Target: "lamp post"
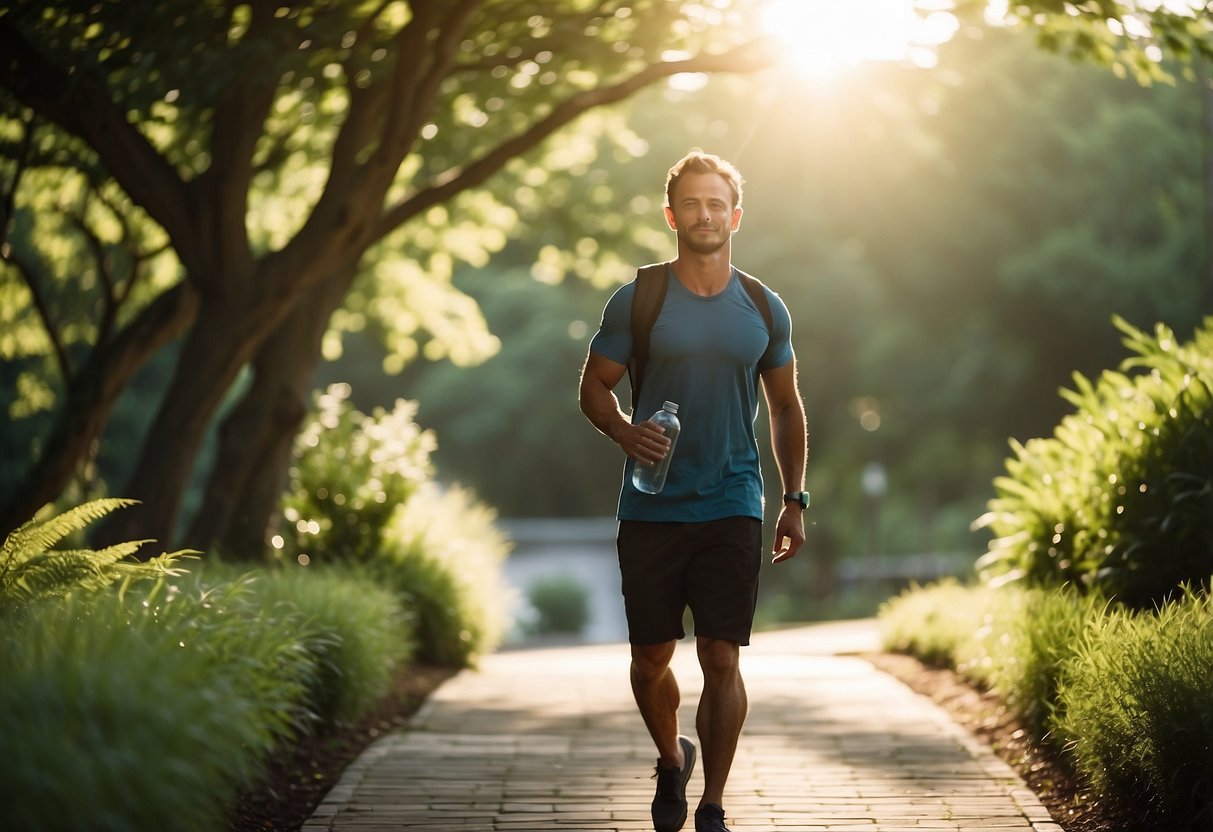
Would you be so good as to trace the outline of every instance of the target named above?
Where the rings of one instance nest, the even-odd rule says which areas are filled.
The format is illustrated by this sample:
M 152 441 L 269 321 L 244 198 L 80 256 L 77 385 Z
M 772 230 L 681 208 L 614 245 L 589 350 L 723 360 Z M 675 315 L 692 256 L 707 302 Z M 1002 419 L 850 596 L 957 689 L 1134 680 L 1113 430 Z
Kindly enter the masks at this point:
M 865 558 L 866 562 L 865 577 L 872 583 L 874 560 L 880 546 L 880 511 L 882 499 L 888 488 L 887 475 L 884 467 L 879 461 L 872 461 L 863 467 L 861 475 L 861 487 L 869 502 L 869 547 Z

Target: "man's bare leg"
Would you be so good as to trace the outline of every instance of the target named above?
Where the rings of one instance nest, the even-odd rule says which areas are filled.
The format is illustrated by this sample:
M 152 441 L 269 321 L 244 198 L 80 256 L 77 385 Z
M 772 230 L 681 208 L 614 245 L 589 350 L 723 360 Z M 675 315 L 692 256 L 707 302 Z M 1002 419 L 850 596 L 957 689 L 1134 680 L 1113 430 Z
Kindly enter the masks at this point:
M 631 683 L 635 700 L 644 722 L 658 750 L 659 764 L 662 768 L 681 768 L 685 763 L 682 749 L 678 741 L 680 693 L 677 682 L 669 665 L 674 653 L 676 641 L 654 645 L 632 646 Z
M 725 640 L 697 637 L 697 651 L 704 678 L 704 686 L 697 713 L 696 724 L 700 742 L 705 783 L 704 793 L 699 805 L 710 802 L 722 807 L 724 788 L 731 769 L 740 733 L 748 712 L 748 700 L 739 667 L 739 644 Z

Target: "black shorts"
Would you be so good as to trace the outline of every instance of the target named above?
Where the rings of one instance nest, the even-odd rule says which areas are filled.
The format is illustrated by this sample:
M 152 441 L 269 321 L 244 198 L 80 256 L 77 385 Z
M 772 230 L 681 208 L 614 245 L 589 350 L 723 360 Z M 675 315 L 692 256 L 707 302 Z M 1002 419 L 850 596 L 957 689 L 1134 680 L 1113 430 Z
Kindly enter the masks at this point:
M 658 644 L 684 637 L 683 613 L 690 606 L 697 636 L 726 640 L 745 645 L 749 643 L 755 609 L 762 552 L 762 523 L 746 515 L 699 523 L 620 521 L 617 543 L 630 642 L 634 645 Z

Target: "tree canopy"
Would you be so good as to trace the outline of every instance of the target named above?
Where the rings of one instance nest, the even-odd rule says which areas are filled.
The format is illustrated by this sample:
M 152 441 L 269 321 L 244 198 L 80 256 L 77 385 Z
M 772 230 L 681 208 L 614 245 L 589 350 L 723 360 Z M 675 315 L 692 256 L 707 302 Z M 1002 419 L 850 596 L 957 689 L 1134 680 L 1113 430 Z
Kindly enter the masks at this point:
M 9 527 L 55 496 L 90 452 L 119 394 L 149 357 L 179 338 L 173 373 L 122 494 L 142 500 L 110 533 L 168 538 L 206 431 L 244 368 L 251 368 L 242 393 L 225 420 L 207 498 L 191 537 L 202 545 L 226 534 L 236 511 L 248 508 L 249 539 L 261 540 L 265 516 L 280 493 L 290 441 L 306 406 L 311 370 L 324 347 L 324 334 L 361 271 L 375 284 L 372 302 L 352 303 L 335 322 L 348 330 L 374 323 L 396 340 L 395 365 L 403 364 L 422 329 L 430 352 L 475 358 L 494 349 L 475 311 L 448 288 L 453 262 L 482 263 L 537 194 L 546 170 L 561 167 L 560 148 L 544 148 L 545 140 L 583 115 L 679 72 L 754 69 L 766 61 L 714 5 L 656 0 L 642 3 L 508 0 L 278 3 L 163 0 L 155 8 L 120 2 L 16 2 L 0 13 L 0 74 L 8 152 L 6 273 L 14 301 L 7 317 L 19 326 L 5 357 L 28 360 L 20 383 L 49 401 L 54 386 L 36 375 L 36 357 L 54 351 L 60 367 L 57 420 L 27 476 L 3 500 Z M 72 252 L 54 235 L 8 219 L 36 209 L 37 193 L 59 179 L 64 183 L 50 220 L 79 233 Z M 82 309 L 62 311 L 49 301 L 54 290 L 80 297 Z M 82 296 L 68 277 L 83 263 L 95 292 Z
M 719 103 L 739 111 L 789 89 L 788 70 L 776 67 L 739 98 L 691 100 L 646 133 L 614 106 L 680 73 L 756 72 L 777 63 L 780 53 L 756 31 L 757 11 L 776 0 L 550 0 L 327 0 L 300 4 L 159 0 L 153 7 L 114 0 L 15 0 L 0 11 L 0 383 L 12 423 L 4 434 L 8 470 L 0 483 L 0 524 L 11 529 L 72 483 L 142 501 L 103 529 L 102 538 L 173 537 L 190 480 L 206 481 L 184 543 L 254 553 L 280 500 L 292 442 L 309 402 L 317 364 L 370 333 L 387 346 L 376 358 L 387 373 L 399 373 L 421 356 L 462 366 L 493 356 L 503 345 L 456 272 L 510 264 L 509 241 L 525 238 L 533 253 L 518 264 L 548 284 L 574 274 L 602 287 L 626 278 L 637 257 L 663 247 L 663 232 L 631 218 L 655 211 L 653 197 L 619 175 L 677 117 L 705 128 L 673 131 L 680 146 L 707 143 L 730 114 L 710 114 Z M 998 301 L 1010 304 L 1052 295 L 1060 349 L 1074 346 L 1068 315 L 1090 298 L 1081 282 L 1047 277 L 1081 273 L 1151 299 L 1135 278 L 1146 269 L 1176 283 L 1170 297 L 1183 297 L 1194 248 L 1190 195 L 1177 185 L 1143 201 L 1140 195 L 1188 144 L 1153 132 L 1149 109 L 1102 112 L 1106 156 L 1088 153 L 1091 136 L 1007 136 L 1002 170 L 974 166 L 986 148 L 950 144 L 946 120 L 886 118 L 899 93 L 861 94 L 853 100 L 809 101 L 872 116 L 838 123 L 887 132 L 898 151 L 847 177 L 786 178 L 793 203 L 806 192 L 822 202 L 809 219 L 824 241 L 810 262 L 861 287 L 841 300 L 856 318 L 885 325 L 873 339 L 831 329 L 830 348 L 861 362 L 817 367 L 818 381 L 849 390 L 848 372 L 905 355 L 903 308 L 916 308 L 950 334 L 948 353 L 899 375 L 907 390 L 885 397 L 909 402 L 924 383 L 938 387 L 923 412 L 945 412 L 976 378 L 991 378 L 975 344 L 999 331 L 1017 356 L 1027 349 L 1004 317 L 975 315 L 955 328 L 939 302 L 983 291 L 969 277 L 997 261 Z M 1178 79 L 1209 55 L 1209 11 L 1128 3 L 1031 1 L 1008 5 L 1007 14 L 1032 26 L 1046 47 L 1093 59 L 1139 81 Z M 1058 102 L 1009 88 L 1025 67 L 1011 62 L 958 92 L 932 81 L 913 94 L 936 102 L 974 92 L 970 111 L 997 137 L 1000 105 L 1016 94 L 1024 118 L 1058 119 Z M 1087 197 L 1076 185 L 1073 204 L 1040 211 L 1032 193 L 1077 170 L 1092 188 L 1104 185 L 1124 139 L 1140 136 L 1153 142 L 1137 177 L 1113 176 L 1122 188 L 1078 222 L 1073 213 Z M 123 476 L 98 485 L 91 467 L 120 400 L 137 394 L 144 414 Z M 803 118 L 782 121 L 786 142 L 753 167 L 761 177 L 780 176 L 779 163 L 825 147 L 828 127 L 801 103 Z M 827 197 L 858 188 L 876 200 L 839 199 L 842 212 L 901 209 L 907 223 L 885 227 L 885 246 L 841 228 Z M 939 263 L 916 253 L 924 240 L 955 260 L 954 282 L 933 282 Z M 804 228 L 786 214 L 768 218 L 780 237 L 804 238 Z M 952 196 L 921 208 L 913 197 L 932 187 Z M 997 362 L 997 373 L 1028 373 L 1033 363 Z M 810 324 L 832 307 L 804 298 Z M 982 217 L 989 200 L 1013 207 L 1005 216 Z M 730 129 L 759 132 L 768 113 L 749 109 L 756 123 Z M 961 17 L 985 11 L 985 2 L 958 2 Z M 935 240 L 963 221 L 965 234 Z M 754 259 L 780 262 L 774 248 Z M 816 292 L 840 291 L 814 280 Z

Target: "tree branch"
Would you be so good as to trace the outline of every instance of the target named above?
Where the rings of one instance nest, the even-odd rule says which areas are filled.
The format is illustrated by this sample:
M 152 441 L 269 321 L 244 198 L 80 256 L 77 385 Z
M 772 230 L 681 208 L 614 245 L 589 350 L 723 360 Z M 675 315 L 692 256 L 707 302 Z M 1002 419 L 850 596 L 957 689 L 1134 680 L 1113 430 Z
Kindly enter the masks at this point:
M 192 270 L 209 261 L 208 253 L 195 228 L 187 188 L 172 166 L 127 119 L 121 107 L 115 103 L 106 84 L 94 77 L 84 77 L 77 66 L 72 72 L 53 62 L 28 40 L 9 16 L 0 16 L 0 84 L 26 106 L 83 140 L 95 151 L 120 186 L 168 232 L 183 262 Z
M 448 77 L 456 63 L 460 43 L 472 14 L 480 4 L 482 0 L 462 0 L 449 13 L 439 26 L 430 51 L 432 56 L 426 69 L 417 80 L 407 107 L 403 107 L 404 101 L 398 100 L 398 106 L 393 111 L 406 110 L 406 117 L 398 122 L 394 133 L 385 128 L 384 144 L 389 154 L 393 176 L 419 132 L 443 81 Z
M 93 351 L 76 379 L 69 385 L 64 406 L 59 408 L 54 425 L 34 466 L 24 476 L 19 486 L 0 498 L 0 537 L 26 520 L 45 504 L 59 495 L 104 429 L 114 405 L 136 371 L 172 339 L 185 330 L 197 313 L 199 296 L 191 284 L 182 282 L 160 295 L 114 337 L 112 344 Z
M 115 289 L 115 282 L 107 262 L 107 254 L 104 243 L 86 223 L 82 213 L 66 211 L 65 215 L 69 221 L 83 237 L 92 256 L 103 287 L 102 312 L 97 331 L 95 343 L 99 346 L 107 342 L 112 331 L 120 302 Z
M 214 286 L 224 296 L 236 296 L 241 283 L 252 273 L 254 260 L 247 234 L 248 201 L 252 178 L 255 172 L 254 153 L 274 98 L 276 80 L 267 70 L 265 57 L 245 66 L 240 78 L 227 86 L 215 107 L 211 140 L 211 164 L 205 173 L 190 187 L 202 190 L 206 195 L 202 201 L 202 216 L 214 261 L 205 273 L 192 275 Z M 247 38 L 256 38 L 273 23 L 273 11 L 263 4 L 252 6 Z
M 753 72 L 772 66 L 773 58 L 768 54 L 763 54 L 755 42 L 715 55 L 703 55 L 683 60 L 650 64 L 629 78 L 612 85 L 578 93 L 559 104 L 546 116 L 521 133 L 501 143 L 465 167 L 452 169 L 437 177 L 434 184 L 414 192 L 383 212 L 375 224 L 374 239 L 379 240 L 409 219 L 465 190 L 481 185 L 513 158 L 531 150 L 559 129 L 589 110 L 623 100 L 646 86 L 676 74 L 715 72 Z
M 528 60 L 532 60 L 543 51 L 558 53 L 560 49 L 559 38 L 546 37 L 533 40 L 531 45 L 514 57 L 494 56 L 473 61 L 461 62 L 458 66 L 459 72 L 485 72 L 501 67 L 515 67 Z M 599 4 L 579 15 L 561 19 L 562 29 L 584 28 L 597 18 L 611 16 L 620 5 L 610 0 L 600 0 Z M 503 18 L 507 17 L 503 12 L 497 12 Z
M 335 141 L 328 181 L 303 228 L 284 249 L 267 257 L 265 273 L 269 276 L 258 287 L 262 295 L 269 296 L 292 292 L 283 281 L 301 282 L 304 289 L 348 260 L 358 258 L 371 242 L 371 228 L 407 150 L 409 134 L 420 130 L 422 118 L 427 109 L 423 102 L 437 90 L 443 76 L 440 66 L 453 61 L 453 57 L 432 55 L 438 4 L 430 0 L 412 3 L 413 18 L 396 36 L 397 63 L 391 73 L 362 91 L 352 86 L 350 112 Z M 437 46 L 453 53 L 459 41 L 451 33 L 451 27 L 459 28 L 481 0 L 462 0 L 446 15 L 445 36 L 441 27 Z M 358 163 L 367 146 L 377 142 L 368 162 Z M 310 232 L 318 226 L 329 230 L 322 236 Z
M 31 112 L 28 117 L 22 121 L 23 132 L 20 149 L 15 159 L 16 167 L 12 179 L 0 200 L 0 253 L 5 249 L 10 224 L 15 212 L 15 197 L 32 152 L 35 128 L 35 117 Z
M 74 377 L 74 368 L 54 322 L 52 312 L 45 296 L 41 290 L 35 266 L 9 249 L 1 259 L 16 268 L 30 292 L 34 305 L 51 345 L 64 382 L 69 385 Z
M 143 252 L 139 250 L 139 243 L 135 238 L 127 214 L 99 188 L 93 190 L 93 196 L 108 209 L 121 228 L 121 240 L 119 244 L 131 261 L 131 276 L 123 285 L 114 284 L 114 295 L 117 306 L 121 306 L 129 296 L 137 281 L 139 270 L 144 262 L 159 253 L 171 249 L 171 243 L 167 242 L 151 252 Z
M 413 3 L 413 19 L 397 34 L 396 53 L 396 65 L 392 74 L 387 80 L 389 105 L 383 124 L 379 143 L 371 169 L 393 177 L 398 164 L 396 146 L 399 137 L 404 131 L 402 125 L 408 113 L 415 112 L 416 91 L 424 72 L 429 52 L 427 45 L 434 23 L 436 13 L 432 3 Z

